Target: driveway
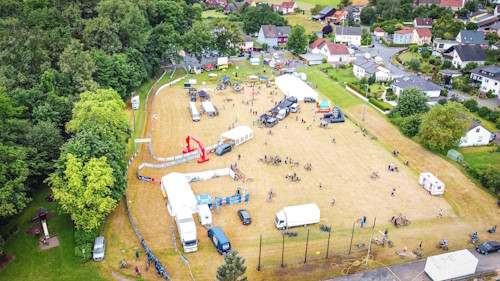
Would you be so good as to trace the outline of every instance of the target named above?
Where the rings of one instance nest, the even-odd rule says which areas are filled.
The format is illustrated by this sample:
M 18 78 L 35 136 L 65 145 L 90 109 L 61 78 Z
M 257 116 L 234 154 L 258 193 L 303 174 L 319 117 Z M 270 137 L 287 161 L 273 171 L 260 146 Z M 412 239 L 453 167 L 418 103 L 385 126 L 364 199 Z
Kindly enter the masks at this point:
M 401 48 L 392 48 L 386 47 L 383 43 L 381 44 L 378 43 L 378 39 L 374 36 L 372 41 L 374 48 L 365 47 L 361 47 L 359 51 L 355 51 L 355 56 L 359 59 L 363 59 L 363 54 L 368 52 L 372 55 L 380 56 L 383 61 L 384 67 L 391 71 L 391 74 L 395 76 L 402 76 L 411 75 L 404 70 L 392 64 L 392 59 L 395 54 L 402 50 L 407 49 L 403 47 Z
M 389 267 L 400 280 L 431 280 L 425 273 L 424 271 L 426 260 L 421 260 L 393 266 Z M 327 281 L 355 281 L 360 280 L 383 281 L 392 281 L 396 279 L 387 268 L 382 268 L 380 269 L 372 270 L 336 278 L 324 280 Z M 470 252 L 480 260 L 476 269 L 476 273 L 492 270 L 500 270 L 500 253 L 494 253 L 487 255 L 482 255 L 476 252 L 475 249 L 469 249 Z M 410 255 L 414 255 L 411 252 Z

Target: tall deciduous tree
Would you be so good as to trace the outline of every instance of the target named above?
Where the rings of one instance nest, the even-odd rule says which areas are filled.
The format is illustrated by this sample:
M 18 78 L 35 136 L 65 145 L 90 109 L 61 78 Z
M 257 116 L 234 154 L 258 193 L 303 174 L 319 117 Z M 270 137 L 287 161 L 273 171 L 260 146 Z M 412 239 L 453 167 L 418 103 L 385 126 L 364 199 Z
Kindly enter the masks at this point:
M 117 200 L 111 197 L 111 188 L 115 181 L 112 175 L 113 170 L 106 162 L 106 157 L 96 158 L 92 158 L 85 164 L 71 154 L 67 154 L 67 158 L 66 169 L 62 178 L 55 173 L 47 180 L 54 193 L 54 197 L 59 203 L 64 211 L 69 213 L 77 228 L 91 231 L 99 227 L 106 217 L 114 208 L 117 204 Z
M 212 28 L 212 32 L 215 37 L 215 45 L 217 49 L 221 55 L 234 54 L 237 52 L 239 44 L 243 42 L 243 39 L 239 27 L 238 23 L 222 20 L 218 20 L 213 23 Z
M 83 44 L 78 40 L 72 39 L 70 44 L 66 47 L 60 56 L 58 64 L 62 73 L 69 76 L 73 87 L 78 91 L 83 91 L 91 89 L 93 84 L 92 76 L 95 70 L 95 66 L 92 60 L 88 51 L 84 51 Z
M 470 120 L 467 109 L 463 105 L 456 102 L 447 102 L 444 106 L 438 105 L 433 106 L 428 113 L 423 116 L 420 128 L 420 134 L 419 136 L 422 142 L 432 148 L 443 149 L 457 145 L 461 137 L 465 135 L 470 124 Z
M 364 24 L 370 24 L 374 22 L 376 18 L 376 13 L 374 9 L 370 7 L 366 7 L 364 8 L 363 8 L 360 14 L 360 21 Z
M 428 98 L 424 94 L 424 92 L 418 88 L 414 87 L 410 87 L 402 91 L 397 105 L 393 111 L 395 111 L 391 114 L 398 114 L 403 117 L 411 116 L 411 115 L 423 113 L 427 112 L 429 109 L 428 104 L 427 106 Z
M 307 40 L 304 27 L 300 25 L 296 25 L 291 28 L 291 33 L 288 39 L 287 46 L 288 50 L 295 54 L 302 54 L 306 52 Z
M 102 16 L 87 21 L 85 29 L 83 31 L 83 41 L 88 49 L 100 49 L 104 51 L 108 54 L 113 54 L 121 50 L 122 46 L 119 35 L 119 28 L 117 23 L 113 22 L 107 17 Z
M 241 258 L 236 250 L 233 250 L 229 253 L 224 255 L 225 264 L 221 265 L 217 270 L 217 274 L 216 278 L 220 281 L 248 281 L 247 277 L 242 277 L 245 273 L 247 267 L 244 265 L 245 259 Z
M 193 25 L 191 30 L 184 34 L 183 38 L 185 50 L 190 53 L 194 53 L 199 62 L 201 61 L 202 55 L 204 51 L 210 51 L 213 47 L 213 43 L 215 39 L 213 33 L 207 31 L 206 25 L 201 22 L 195 22 Z

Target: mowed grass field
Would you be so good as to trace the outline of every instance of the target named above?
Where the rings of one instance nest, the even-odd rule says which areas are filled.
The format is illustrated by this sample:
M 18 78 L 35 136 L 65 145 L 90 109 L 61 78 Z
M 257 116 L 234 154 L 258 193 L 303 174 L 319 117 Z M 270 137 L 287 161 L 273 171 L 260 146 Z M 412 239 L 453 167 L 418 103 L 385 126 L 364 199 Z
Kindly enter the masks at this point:
M 491 164 L 500 166 L 500 153 L 496 151 L 496 147 L 488 146 L 483 146 L 479 147 L 475 147 L 459 148 L 458 151 L 464 156 L 464 160 L 470 165 L 481 164 Z
M 198 123 L 192 123 L 187 107 L 188 98 L 186 90 L 179 87 L 168 88 L 157 96 L 154 112 L 148 115 L 148 120 L 155 120 L 152 150 L 159 157 L 178 155 L 185 138 L 189 134 L 198 138 L 207 146 L 214 144 L 238 116 L 236 125 L 247 125 L 254 129 L 255 137 L 224 156 L 209 155 L 211 161 L 201 164 L 192 162 L 165 169 L 143 169 L 141 174 L 159 178 L 171 172 L 192 172 L 227 167 L 236 161 L 242 172 L 255 181 L 241 184 L 250 192 L 250 203 L 221 207 L 220 215 L 213 212 L 214 224 L 223 228 L 235 249 L 246 259 L 248 280 L 313 280 L 339 275 L 344 266 L 340 259 L 358 257 L 366 252 L 366 248 L 353 247 L 354 254 L 347 257 L 352 224 L 358 217 L 367 216 L 369 227 L 377 216 L 376 230 L 389 229 L 389 237 L 400 251 L 406 245 L 410 251 L 424 239 L 424 255 L 437 253 L 434 244 L 444 237 L 448 238 L 452 249 L 467 247 L 467 233 L 478 230 L 482 239 L 490 239 L 484 231 L 496 223 L 500 214 L 493 198 L 465 178 L 456 167 L 406 138 L 382 115 L 368 106 L 366 113 L 366 122 L 360 123 L 364 104 L 316 68 L 308 68 L 308 79 L 318 85 L 317 92 L 343 109 L 351 121 L 330 126 L 326 129 L 319 128 L 319 120 L 313 121 L 313 104 L 301 104 L 301 113 L 293 114 L 272 129 L 273 134 L 252 124 L 256 117 L 250 113 L 250 109 L 261 112 L 272 107 L 282 95 L 270 95 L 268 90 L 261 88 L 252 106 L 245 103 L 251 99 L 250 90 L 247 86 L 243 94 L 208 90 L 212 100 L 221 115 L 212 119 L 204 114 Z M 170 218 L 158 185 L 137 180 L 136 167 L 143 162 L 153 162 L 144 148 L 129 170 L 129 186 L 127 193 L 135 222 L 149 246 L 153 249 L 174 279 L 185 280 L 190 278 L 188 269 L 175 251 L 170 230 Z M 322 223 L 333 225 L 329 260 L 324 259 L 327 237 L 316 225 L 297 229 L 299 237 L 285 239 L 285 270 L 280 267 L 282 237 L 273 224 L 274 215 L 281 207 L 305 203 L 317 203 L 321 210 Z M 108 244 L 109 254 L 104 266 L 116 269 L 121 258 L 130 258 L 139 245 L 122 204 L 110 217 L 105 234 L 114 241 Z M 199 251 L 186 255 L 196 280 L 214 280 L 217 267 L 224 262 L 206 236 L 206 230 L 198 225 Z M 229 196 L 235 194 L 238 182 L 223 177 L 191 184 L 195 194 L 206 193 L 219 196 Z M 446 185 L 445 197 L 430 197 L 418 184 L 418 174 L 422 171 L 437 172 Z M 300 167 L 280 166 L 267 166 L 257 161 L 260 155 L 276 154 L 300 161 Z M 394 254 L 394 249 L 376 247 L 371 250 L 379 262 L 396 263 L 415 259 L 411 254 L 402 260 Z M 393 228 L 387 220 L 399 212 L 413 220 L 409 227 Z M 354 244 L 369 243 L 370 231 L 356 223 Z M 252 216 L 253 222 L 251 226 L 242 226 L 236 215 L 238 208 L 246 208 Z M 263 237 L 262 260 L 263 270 L 257 271 L 260 233 Z M 302 179 L 297 183 L 289 183 L 284 177 L 289 172 L 295 172 Z M 308 228 L 310 232 L 308 263 L 304 266 L 305 241 Z M 359 131 L 362 125 L 379 139 L 373 142 Z M 387 165 L 392 162 L 399 166 L 400 173 L 387 172 Z M 277 195 L 270 204 L 267 200 L 267 193 L 271 187 Z M 145 273 L 142 267 L 144 279 L 157 279 L 152 272 Z M 368 176 L 378 170 L 381 178 L 375 181 Z M 311 162 L 314 170 L 307 172 L 303 168 L 306 162 Z M 390 152 L 395 149 L 400 150 L 400 157 L 394 158 Z M 437 217 L 441 208 L 446 216 L 442 219 Z M 332 195 L 336 197 L 335 207 L 330 206 Z M 403 166 L 403 160 L 410 160 L 410 167 Z M 395 197 L 390 196 L 392 188 L 396 188 Z M 178 234 L 174 224 L 174 231 L 180 248 Z M 149 121 L 145 131 L 149 132 L 151 126 Z M 312 125 L 312 131 L 306 130 L 307 125 Z M 330 142 L 335 136 L 337 144 Z M 304 117 L 306 124 L 299 122 Z M 380 232 L 374 233 L 381 239 Z

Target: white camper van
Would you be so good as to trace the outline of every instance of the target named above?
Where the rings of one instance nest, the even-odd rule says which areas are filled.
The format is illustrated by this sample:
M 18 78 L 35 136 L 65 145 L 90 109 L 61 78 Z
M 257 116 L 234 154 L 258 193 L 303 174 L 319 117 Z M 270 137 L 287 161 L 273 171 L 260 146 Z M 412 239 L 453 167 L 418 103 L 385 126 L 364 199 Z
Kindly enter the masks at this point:
M 189 102 L 189 108 L 192 118 L 193 121 L 195 122 L 200 121 L 200 117 L 198 111 L 194 102 Z

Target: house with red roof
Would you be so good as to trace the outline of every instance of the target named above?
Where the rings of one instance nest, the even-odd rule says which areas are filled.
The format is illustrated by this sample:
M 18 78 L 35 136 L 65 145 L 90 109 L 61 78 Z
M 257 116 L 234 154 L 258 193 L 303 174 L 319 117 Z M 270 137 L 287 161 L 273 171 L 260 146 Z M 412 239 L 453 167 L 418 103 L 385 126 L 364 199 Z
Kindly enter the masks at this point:
M 431 41 L 432 37 L 432 34 L 429 28 L 416 28 L 413 30 L 413 34 L 412 43 L 414 43 L 420 46 L 425 45 L 423 44 L 432 45 Z
M 328 60 L 326 61 L 330 63 L 343 64 L 349 62 L 349 52 L 347 46 L 344 44 L 336 44 L 321 38 L 320 38 L 309 45 L 309 52 L 313 54 L 317 54 L 322 56 Z
M 379 37 L 384 37 L 386 36 L 386 32 L 380 27 L 376 27 L 374 30 L 374 34 L 375 36 L 381 38 Z
M 432 28 L 433 23 L 433 19 L 431 18 L 424 18 L 418 17 L 414 19 L 414 27 L 417 28 Z
M 440 5 L 442 7 L 446 8 L 450 8 L 454 11 L 456 11 L 461 9 L 465 6 L 464 5 L 465 0 L 441 0 Z
M 206 3 L 206 7 L 211 8 L 209 7 L 214 7 L 216 8 L 221 7 L 225 7 L 227 5 L 227 1 L 225 0 L 206 0 L 205 5 Z
M 334 13 L 329 19 L 329 21 L 337 25 L 341 23 L 342 21 L 346 19 L 347 15 L 346 8 L 342 9 L 344 10 L 339 10 Z
M 393 40 L 394 44 L 412 44 L 413 42 L 413 34 L 414 28 L 403 28 L 405 29 L 395 31 L 394 34 L 394 38 Z
M 296 2 L 290 1 L 292 2 L 284 2 L 279 6 L 278 11 L 285 15 L 288 14 L 295 14 L 295 9 L 299 7 L 298 6 Z

